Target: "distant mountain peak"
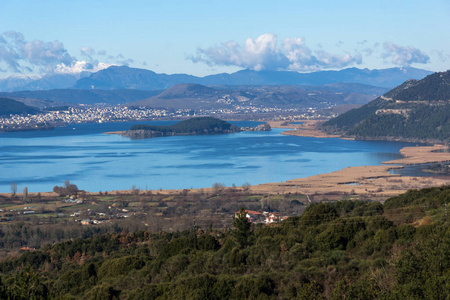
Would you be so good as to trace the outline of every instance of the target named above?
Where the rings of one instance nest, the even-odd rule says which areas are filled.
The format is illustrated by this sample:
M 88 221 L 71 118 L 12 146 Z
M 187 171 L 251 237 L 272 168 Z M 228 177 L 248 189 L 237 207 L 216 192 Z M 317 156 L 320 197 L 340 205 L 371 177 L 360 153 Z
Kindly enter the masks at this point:
M 22 77 L 17 79 L 11 78 L 0 79 L 0 91 L 40 90 L 72 88 L 79 89 L 97 89 L 110 90 L 125 89 L 148 90 L 164 90 L 177 84 L 186 83 L 208 85 L 314 85 L 314 86 L 335 83 L 355 83 L 388 88 L 396 86 L 409 79 L 421 79 L 432 73 L 425 70 L 412 68 L 368 69 L 349 68 L 336 71 L 322 71 L 307 73 L 301 73 L 293 71 L 283 71 L 267 70 L 257 71 L 246 69 L 229 74 L 225 73 L 200 77 L 184 74 L 159 74 L 147 69 L 132 68 L 128 66 L 111 66 L 107 68 L 94 73 L 87 73 L 75 75 L 63 74 L 56 74 L 39 78 Z

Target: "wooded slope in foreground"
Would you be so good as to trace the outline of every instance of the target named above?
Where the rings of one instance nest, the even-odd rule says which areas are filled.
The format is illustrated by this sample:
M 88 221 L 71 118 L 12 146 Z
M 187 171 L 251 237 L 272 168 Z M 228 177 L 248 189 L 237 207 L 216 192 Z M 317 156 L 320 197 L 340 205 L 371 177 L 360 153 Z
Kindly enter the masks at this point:
M 293 217 L 274 226 L 251 225 L 241 213 L 233 221 L 234 229 L 226 231 L 190 231 L 154 234 L 146 231 L 103 235 L 45 246 L 40 251 L 28 252 L 0 263 L 1 278 L 0 298 L 5 299 L 255 299 L 445 299 L 450 296 L 450 227 L 447 218 L 446 203 L 450 202 L 450 186 L 414 191 L 389 199 L 384 203 L 346 200 L 337 202 L 312 204 L 301 217 Z

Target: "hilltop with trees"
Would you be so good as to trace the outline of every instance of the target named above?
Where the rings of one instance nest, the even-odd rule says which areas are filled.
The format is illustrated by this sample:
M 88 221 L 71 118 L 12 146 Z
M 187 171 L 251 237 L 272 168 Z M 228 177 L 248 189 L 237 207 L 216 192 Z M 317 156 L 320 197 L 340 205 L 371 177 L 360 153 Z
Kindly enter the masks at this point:
M 449 141 L 450 133 L 450 71 L 432 74 L 421 80 L 409 80 L 380 97 L 359 108 L 354 109 L 324 123 L 326 130 L 330 132 L 338 132 L 361 139 L 400 139 L 410 141 Z
M 133 138 L 145 138 L 169 136 L 182 135 L 197 135 L 220 134 L 239 132 L 240 128 L 229 123 L 212 117 L 199 117 L 181 121 L 173 125 L 167 126 L 139 125 L 135 125 L 122 135 Z

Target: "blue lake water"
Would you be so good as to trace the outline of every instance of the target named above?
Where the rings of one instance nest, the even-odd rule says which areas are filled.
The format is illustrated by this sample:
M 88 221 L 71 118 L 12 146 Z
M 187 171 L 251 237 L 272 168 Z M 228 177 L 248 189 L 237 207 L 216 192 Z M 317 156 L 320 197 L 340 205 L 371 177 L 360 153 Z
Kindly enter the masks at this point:
M 10 192 L 11 182 L 17 183 L 19 192 L 27 185 L 29 192 L 50 191 L 56 185 L 60 186 L 67 180 L 85 190 L 94 192 L 111 190 L 130 189 L 134 185 L 141 189 L 149 189 L 195 188 L 210 187 L 217 182 L 230 186 L 234 183 L 239 186 L 247 182 L 253 184 L 277 182 L 335 171 L 349 166 L 378 165 L 383 161 L 400 158 L 399 149 L 411 144 L 396 142 L 357 141 L 288 136 L 281 135 L 279 129 L 274 129 L 270 132 L 243 132 L 234 134 L 206 136 L 179 136 L 137 140 L 133 140 L 117 135 L 106 135 L 102 132 L 124 130 L 135 124 L 150 124 L 167 125 L 175 122 L 122 122 L 120 123 L 86 124 L 75 124 L 49 131 L 5 133 L 0 133 L 0 192 Z M 250 123 L 235 122 L 239 127 Z

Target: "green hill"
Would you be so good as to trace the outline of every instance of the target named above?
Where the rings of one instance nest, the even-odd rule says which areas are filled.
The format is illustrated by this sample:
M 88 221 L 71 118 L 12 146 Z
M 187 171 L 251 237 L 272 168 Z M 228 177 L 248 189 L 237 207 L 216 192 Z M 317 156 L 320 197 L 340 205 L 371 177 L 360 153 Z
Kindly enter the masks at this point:
M 28 106 L 22 103 L 12 99 L 6 98 L 0 98 L 0 116 L 8 116 L 11 114 L 34 114 L 39 112 L 39 110 L 33 107 Z
M 357 109 L 352 110 L 324 123 L 326 131 L 340 131 L 349 136 L 353 136 L 360 139 L 399 139 L 415 141 L 450 141 L 450 71 L 432 74 L 421 80 L 409 80 L 401 85 L 369 103 Z
M 135 125 L 130 128 L 124 135 L 133 138 L 145 138 L 180 135 L 196 135 L 219 134 L 237 132 L 241 130 L 239 128 L 227 122 L 211 117 L 198 117 L 182 121 L 170 126 Z
M 447 215 L 447 204 L 450 200 L 450 186 L 417 190 L 387 200 L 383 203 L 350 200 L 311 204 L 301 216 L 290 218 L 275 226 L 250 224 L 242 211 L 233 220 L 234 229 L 153 233 L 145 231 L 114 233 L 48 245 L 36 251 L 28 251 L 0 262 L 0 299 L 448 299 L 450 295 L 450 225 Z

